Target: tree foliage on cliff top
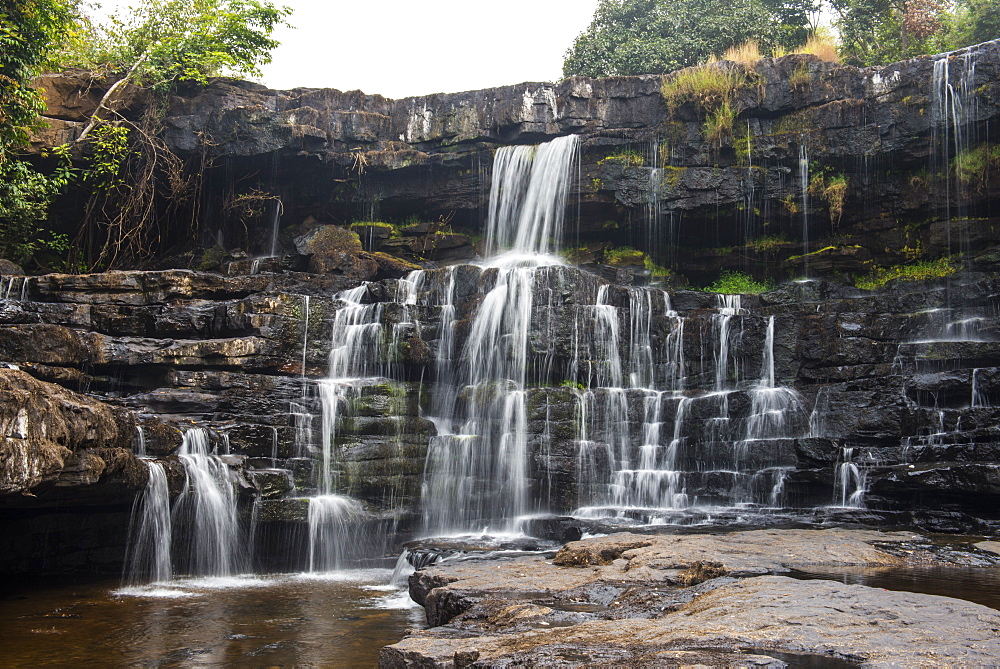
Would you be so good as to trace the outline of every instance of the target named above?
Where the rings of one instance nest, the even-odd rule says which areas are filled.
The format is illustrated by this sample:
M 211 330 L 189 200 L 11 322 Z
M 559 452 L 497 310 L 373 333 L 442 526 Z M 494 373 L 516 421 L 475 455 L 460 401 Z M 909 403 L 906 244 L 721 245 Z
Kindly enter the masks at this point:
M 117 77 L 127 77 L 156 90 L 165 90 L 175 81 L 194 80 L 204 83 L 207 77 L 225 73 L 240 75 L 260 75 L 260 66 L 271 62 L 271 52 L 279 43 L 270 37 L 274 29 L 283 23 L 292 10 L 274 4 L 268 0 L 145 0 L 140 3 L 111 14 L 106 24 L 96 24 L 83 17 L 79 23 L 81 34 L 67 45 L 59 55 L 62 65 L 87 67 Z
M 767 53 L 777 47 L 791 48 L 805 41 L 810 29 L 810 13 L 817 9 L 813 0 L 601 0 L 590 27 L 578 37 L 567 53 L 564 65 L 564 75 L 608 76 L 667 72 L 699 63 L 735 45 L 754 39 Z

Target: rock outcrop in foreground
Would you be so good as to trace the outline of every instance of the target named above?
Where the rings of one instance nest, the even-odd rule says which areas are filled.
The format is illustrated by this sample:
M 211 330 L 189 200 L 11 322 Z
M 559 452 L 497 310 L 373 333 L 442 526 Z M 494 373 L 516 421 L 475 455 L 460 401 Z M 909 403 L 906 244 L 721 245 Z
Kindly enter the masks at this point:
M 831 568 L 863 565 L 889 567 L 935 557 L 912 550 L 910 534 L 838 530 L 774 530 L 712 535 L 649 536 L 624 534 L 569 543 L 553 557 L 525 557 L 445 563 L 416 572 L 410 579 L 411 595 L 425 606 L 432 629 L 412 632 L 405 640 L 381 650 L 381 667 L 484 667 L 572 665 L 784 667 L 825 660 L 832 666 L 988 666 L 1000 655 L 1000 611 L 947 597 L 890 591 L 823 580 L 802 580 L 774 574 L 794 569 Z M 997 563 L 995 554 L 983 553 L 975 559 Z

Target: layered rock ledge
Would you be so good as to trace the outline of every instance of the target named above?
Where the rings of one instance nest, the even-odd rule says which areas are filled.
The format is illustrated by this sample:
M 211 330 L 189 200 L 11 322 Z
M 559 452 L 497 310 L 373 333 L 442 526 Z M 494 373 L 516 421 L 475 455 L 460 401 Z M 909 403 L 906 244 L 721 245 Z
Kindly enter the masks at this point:
M 764 530 L 713 535 L 615 535 L 569 543 L 555 555 L 442 563 L 417 572 L 410 579 L 411 595 L 425 607 L 432 629 L 412 632 L 405 640 L 381 650 L 381 667 L 592 666 L 617 665 L 638 666 L 792 666 L 807 661 L 829 661 L 831 666 L 987 666 L 1000 654 L 1000 611 L 957 599 L 777 575 L 795 569 L 871 566 L 892 567 L 916 561 L 941 564 L 942 557 L 913 548 L 914 534 L 848 530 Z M 984 553 L 975 558 L 995 562 L 995 554 Z

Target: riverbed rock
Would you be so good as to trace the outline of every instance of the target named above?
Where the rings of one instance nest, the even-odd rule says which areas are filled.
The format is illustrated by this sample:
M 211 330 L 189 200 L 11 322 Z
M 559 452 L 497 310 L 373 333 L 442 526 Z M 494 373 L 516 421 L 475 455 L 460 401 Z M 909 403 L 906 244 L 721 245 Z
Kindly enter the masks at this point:
M 410 578 L 411 596 L 425 606 L 431 630 L 413 630 L 405 640 L 381 650 L 380 667 L 623 664 L 630 666 L 677 666 L 691 660 L 718 666 L 790 666 L 824 657 L 876 665 L 918 666 L 926 663 L 976 665 L 1000 650 L 1000 611 L 947 597 L 898 592 L 821 580 L 802 580 L 770 574 L 796 568 L 866 565 L 894 566 L 914 557 L 913 534 L 842 530 L 768 530 L 706 535 L 615 535 L 569 543 L 554 557 L 480 558 L 439 563 L 418 571 Z M 763 658 L 751 660 L 733 655 L 738 651 L 755 653 Z M 707 555 L 717 558 L 711 565 L 702 559 Z
M 546 612 L 538 610 L 531 627 L 507 634 L 500 631 L 473 636 L 453 634 L 439 628 L 417 633 L 381 650 L 381 667 L 571 665 L 623 664 L 630 666 L 679 666 L 698 659 L 708 649 L 718 649 L 726 666 L 757 666 L 747 659 L 739 662 L 725 654 L 741 648 L 776 662 L 786 659 L 808 662 L 811 656 L 844 659 L 870 666 L 990 665 L 1000 651 L 1000 612 L 983 606 L 945 597 L 899 592 L 822 580 L 804 581 L 781 576 L 764 576 L 727 582 L 700 594 L 688 603 L 651 618 L 596 620 L 558 625 L 543 618 Z M 769 657 L 768 648 L 780 653 Z

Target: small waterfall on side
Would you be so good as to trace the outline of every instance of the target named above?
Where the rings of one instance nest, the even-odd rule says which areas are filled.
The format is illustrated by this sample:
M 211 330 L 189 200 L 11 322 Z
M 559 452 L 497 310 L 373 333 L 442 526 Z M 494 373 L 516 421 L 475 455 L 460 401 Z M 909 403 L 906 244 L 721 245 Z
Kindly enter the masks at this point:
M 277 257 L 279 249 L 279 239 L 280 221 L 283 211 L 283 206 L 281 200 L 275 200 L 275 205 L 272 220 L 272 228 L 270 242 L 269 257 Z
M 799 148 L 798 169 L 798 173 L 800 184 L 800 196 L 802 211 L 802 218 L 803 272 L 804 276 L 808 276 L 809 232 L 809 188 L 810 182 L 808 148 L 803 138 Z
M 228 468 L 218 456 L 210 453 L 208 432 L 201 428 L 192 428 L 185 433 L 178 455 L 186 473 L 185 486 L 175 503 L 172 515 L 174 527 L 182 529 L 183 542 L 175 542 L 175 549 L 181 549 L 181 563 L 185 566 L 184 571 L 195 575 L 230 576 L 242 570 L 242 538 L 237 516 L 236 496 Z
M 171 540 L 172 528 L 168 484 L 163 463 L 145 460 L 150 474 L 145 490 L 136 500 L 132 509 L 124 576 L 125 584 L 132 585 L 168 581 L 172 577 L 171 554 Z
M 850 447 L 844 447 L 842 451 L 841 462 L 837 464 L 835 471 L 834 490 L 834 505 L 844 508 L 855 509 L 865 509 L 864 497 L 867 491 L 867 473 L 853 461 L 853 455 L 854 449 Z
M 971 380 L 971 397 L 970 408 L 989 408 L 991 405 L 989 395 L 981 390 L 981 386 L 978 379 L 979 375 L 983 370 L 979 368 L 972 369 Z

